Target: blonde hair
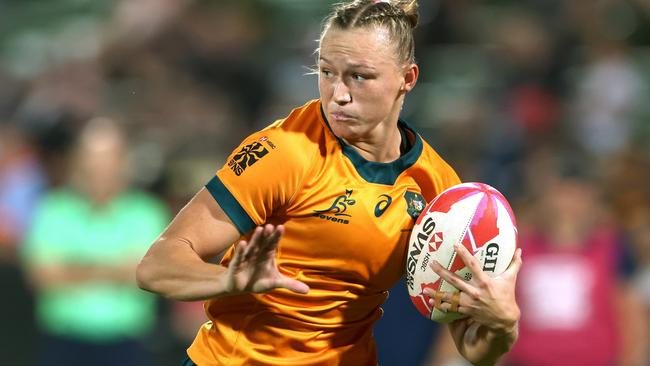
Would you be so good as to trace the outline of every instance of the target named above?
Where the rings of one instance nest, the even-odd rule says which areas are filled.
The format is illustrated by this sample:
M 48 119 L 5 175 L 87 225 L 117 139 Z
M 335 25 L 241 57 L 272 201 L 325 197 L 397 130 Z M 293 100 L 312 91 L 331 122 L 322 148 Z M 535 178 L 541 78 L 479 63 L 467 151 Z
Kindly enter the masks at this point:
M 413 29 L 417 26 L 419 17 L 417 0 L 356 0 L 336 5 L 331 14 L 326 18 L 320 40 L 330 28 L 335 27 L 342 30 L 366 27 L 383 27 L 388 31 L 392 40 L 395 44 L 398 61 L 409 63 L 415 63 Z

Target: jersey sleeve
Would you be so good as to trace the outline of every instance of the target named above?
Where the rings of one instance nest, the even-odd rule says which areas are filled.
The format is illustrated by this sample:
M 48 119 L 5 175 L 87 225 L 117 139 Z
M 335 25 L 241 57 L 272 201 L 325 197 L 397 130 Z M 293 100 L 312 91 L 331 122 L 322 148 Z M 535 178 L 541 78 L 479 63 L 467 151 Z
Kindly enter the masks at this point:
M 444 186 L 443 190 L 458 184 L 462 183 L 461 180 L 456 172 L 446 161 L 443 165 L 444 169 L 441 178 L 443 188 Z
M 286 131 L 280 126 L 273 126 L 253 134 L 243 141 L 228 158 L 225 164 L 208 183 L 206 187 L 213 197 L 235 225 L 242 235 L 247 233 L 255 227 L 264 224 L 268 218 L 280 212 L 287 207 L 299 187 L 308 168 L 313 154 L 309 152 L 309 146 L 299 132 Z
M 455 185 L 462 183 L 462 182 L 455 170 L 445 161 L 441 157 L 435 153 L 435 160 L 433 171 L 437 173 L 434 176 L 434 194 L 429 197 L 425 194 L 425 199 L 429 202 L 436 196 L 443 192 L 445 190 Z
M 433 180 L 431 185 L 425 183 L 422 192 L 428 203 L 439 194 L 448 188 L 461 183 L 463 183 L 452 166 L 445 161 L 432 147 L 425 142 L 425 150 L 422 154 L 426 154 L 424 160 L 426 165 L 425 172 L 432 172 L 430 176 Z M 421 182 L 428 182 L 424 178 Z M 429 177 L 428 173 L 425 175 Z

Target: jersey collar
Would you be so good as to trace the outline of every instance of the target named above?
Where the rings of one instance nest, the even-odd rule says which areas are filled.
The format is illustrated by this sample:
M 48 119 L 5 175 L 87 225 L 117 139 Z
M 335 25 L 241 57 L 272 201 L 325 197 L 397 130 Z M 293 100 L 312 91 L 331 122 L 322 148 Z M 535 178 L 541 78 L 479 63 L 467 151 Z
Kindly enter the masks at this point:
M 360 176 L 370 183 L 374 183 L 388 185 L 393 185 L 401 173 L 411 167 L 421 155 L 423 147 L 423 143 L 419 134 L 406 122 L 402 120 L 398 120 L 398 127 L 411 131 L 415 137 L 415 141 L 409 151 L 393 162 L 385 163 L 368 161 L 359 154 L 352 146 L 348 145 L 345 141 L 334 134 L 325 115 L 321 104 L 320 109 L 322 119 L 330 132 L 338 141 L 342 149 L 343 154 L 350 160 Z

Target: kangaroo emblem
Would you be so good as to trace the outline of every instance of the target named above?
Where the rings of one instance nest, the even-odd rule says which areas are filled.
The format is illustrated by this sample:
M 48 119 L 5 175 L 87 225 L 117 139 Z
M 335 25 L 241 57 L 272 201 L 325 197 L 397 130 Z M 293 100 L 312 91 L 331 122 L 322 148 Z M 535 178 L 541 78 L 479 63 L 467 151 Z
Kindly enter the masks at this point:
M 345 213 L 348 207 L 348 206 L 355 205 L 356 201 L 350 197 L 352 196 L 353 190 L 347 189 L 345 195 L 341 195 L 336 198 L 332 205 L 328 209 L 322 210 L 316 210 L 313 212 L 320 213 L 330 213 L 336 216 L 343 216 L 350 217 L 351 215 Z

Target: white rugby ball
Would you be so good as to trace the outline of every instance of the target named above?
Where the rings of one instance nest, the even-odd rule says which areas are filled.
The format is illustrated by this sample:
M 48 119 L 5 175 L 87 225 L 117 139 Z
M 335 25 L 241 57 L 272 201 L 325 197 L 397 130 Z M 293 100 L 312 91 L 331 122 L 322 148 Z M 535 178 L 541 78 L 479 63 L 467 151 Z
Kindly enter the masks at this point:
M 491 186 L 481 183 L 463 183 L 451 187 L 444 191 L 425 207 L 419 216 L 410 236 L 406 264 L 406 281 L 410 297 L 419 312 L 431 320 L 442 323 L 447 323 L 464 316 L 458 313 L 443 312 L 429 305 L 429 297 L 423 294 L 424 288 L 430 288 L 436 291 L 458 291 L 455 287 L 440 278 L 430 267 L 432 261 L 437 261 L 444 267 L 468 281 L 473 277 L 471 272 L 454 250 L 454 244 L 459 243 L 465 246 L 478 260 L 483 271 L 492 277 L 499 275 L 507 268 L 511 261 L 518 244 L 516 222 L 512 209 L 502 194 Z

